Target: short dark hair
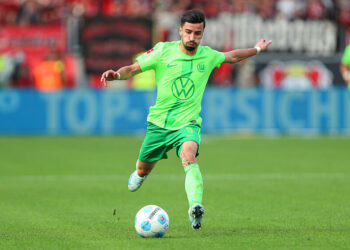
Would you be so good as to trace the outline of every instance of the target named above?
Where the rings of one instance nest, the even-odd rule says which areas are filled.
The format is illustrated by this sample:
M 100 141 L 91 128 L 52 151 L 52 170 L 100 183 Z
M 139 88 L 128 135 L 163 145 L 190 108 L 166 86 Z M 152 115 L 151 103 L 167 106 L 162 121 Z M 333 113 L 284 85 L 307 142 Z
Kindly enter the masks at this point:
M 187 10 L 189 11 L 185 11 L 181 17 L 181 27 L 183 26 L 185 22 L 192 23 L 203 23 L 203 28 L 205 28 L 205 17 L 204 13 L 198 10 Z

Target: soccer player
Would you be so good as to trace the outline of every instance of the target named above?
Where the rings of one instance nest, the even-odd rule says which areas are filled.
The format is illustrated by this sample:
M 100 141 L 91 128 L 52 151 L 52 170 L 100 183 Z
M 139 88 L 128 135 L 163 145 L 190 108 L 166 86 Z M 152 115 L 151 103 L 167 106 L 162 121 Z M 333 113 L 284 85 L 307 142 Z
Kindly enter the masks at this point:
M 196 159 L 201 139 L 201 119 L 199 115 L 201 108 L 201 100 L 209 77 L 213 69 L 224 63 L 235 63 L 257 54 L 267 49 L 271 41 L 260 40 L 253 48 L 233 50 L 225 53 L 219 52 L 208 47 L 199 45 L 201 41 L 205 27 L 205 17 L 202 12 L 195 10 L 188 10 L 181 16 L 181 25 L 179 29 L 181 40 L 172 42 L 159 42 L 153 48 L 137 58 L 136 63 L 121 68 L 116 71 L 108 70 L 102 74 L 101 81 L 106 85 L 106 81 L 117 80 L 126 80 L 141 72 L 153 69 L 156 73 L 157 91 L 157 97 L 155 105 L 150 108 L 146 135 L 143 142 L 136 165 L 136 169 L 129 178 L 128 187 L 130 191 L 136 191 L 141 185 L 159 160 L 167 158 L 167 153 L 170 149 L 175 148 L 177 156 L 181 158 L 186 176 L 185 181 L 185 188 L 189 204 L 189 215 L 190 223 L 193 229 L 200 229 L 204 211 L 202 203 L 203 183 L 199 166 Z
M 348 88 L 350 92 L 350 45 L 348 45 L 345 50 L 343 55 L 340 67 L 340 71 L 344 80 L 348 87 Z

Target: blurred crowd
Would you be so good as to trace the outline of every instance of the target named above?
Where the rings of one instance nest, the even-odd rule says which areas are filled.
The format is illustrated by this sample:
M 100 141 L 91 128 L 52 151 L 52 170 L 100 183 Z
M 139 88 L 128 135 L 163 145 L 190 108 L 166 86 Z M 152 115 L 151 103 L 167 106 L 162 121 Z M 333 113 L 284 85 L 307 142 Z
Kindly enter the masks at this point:
M 98 16 L 113 17 L 127 16 L 132 17 L 148 17 L 157 12 L 170 12 L 180 14 L 187 9 L 198 9 L 203 11 L 208 18 L 214 17 L 223 12 L 236 13 L 250 13 L 259 15 L 265 19 L 274 18 L 278 16 L 283 16 L 289 19 L 328 19 L 336 21 L 339 25 L 350 27 L 350 0 L 170 0 L 166 1 L 156 0 L 0 0 L 0 39 L 1 39 L 1 27 L 49 26 L 67 26 L 67 18 L 72 17 L 79 19 Z M 0 45 L 0 87 L 6 86 L 23 87 L 35 87 L 41 90 L 56 90 L 67 86 L 72 87 L 76 85 L 74 78 L 76 63 L 74 56 L 67 56 L 65 51 L 50 50 L 40 63 L 36 63 L 34 68 L 30 65 L 23 64 L 25 55 L 21 53 L 9 54 L 1 51 Z M 50 82 L 51 88 L 40 87 L 44 82 Z M 234 69 L 228 67 L 226 71 L 230 75 Z M 239 76 L 250 75 L 240 71 Z M 219 77 L 213 74 L 214 81 Z M 243 76 L 242 81 L 247 81 Z M 223 82 L 231 81 L 228 79 Z M 218 82 L 222 82 L 219 78 Z
M 207 17 L 214 17 L 223 12 L 238 13 L 248 13 L 257 14 L 264 18 L 272 18 L 281 15 L 291 19 L 299 18 L 316 19 L 323 19 L 325 18 L 334 19 L 338 6 L 345 5 L 350 1 L 315 0 L 237 0 L 216 0 L 212 1 L 206 0 L 173 0 L 169 1 L 160 2 L 160 8 L 167 11 L 176 12 L 180 13 L 184 10 L 189 9 L 200 9 L 204 11 Z
M 0 25 L 48 25 L 59 24 L 64 22 L 67 16 L 73 15 L 79 17 L 92 17 L 100 15 L 107 16 L 146 16 L 151 14 L 153 10 L 154 1 L 150 0 L 87 0 L 0 0 Z
M 207 17 L 214 17 L 222 12 L 239 13 L 253 13 L 258 14 L 264 18 L 272 18 L 281 15 L 291 19 L 301 18 L 304 19 L 333 19 L 338 21 L 344 25 L 350 25 L 350 0 L 169 0 L 165 1 L 157 0 L 55 0 L 0 0 L 0 24 L 12 25 L 16 24 L 21 25 L 38 24 L 45 25 L 56 24 L 64 21 L 66 16 L 70 15 L 91 17 L 99 15 L 108 16 L 148 16 L 157 11 L 167 11 L 181 14 L 184 10 L 193 9 L 198 9 L 204 11 Z

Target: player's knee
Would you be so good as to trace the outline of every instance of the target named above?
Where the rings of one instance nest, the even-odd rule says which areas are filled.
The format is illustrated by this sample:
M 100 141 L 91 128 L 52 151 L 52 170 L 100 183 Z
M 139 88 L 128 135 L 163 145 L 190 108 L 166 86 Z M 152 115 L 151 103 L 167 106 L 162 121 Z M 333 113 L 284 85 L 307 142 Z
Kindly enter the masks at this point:
M 198 146 L 196 142 L 194 141 L 187 141 L 182 144 L 181 152 L 182 151 L 187 154 L 191 154 L 190 153 L 195 155 L 198 149 Z
M 182 165 L 185 167 L 187 167 L 189 165 L 196 163 L 196 155 L 193 151 L 189 150 L 188 151 L 184 150 L 182 150 L 180 154 L 180 157 L 182 161 Z
M 196 160 L 196 155 L 198 147 L 197 143 L 193 141 L 187 141 L 183 143 L 181 148 L 180 157 L 182 161 L 182 165 L 185 167 L 192 164 L 197 163 Z

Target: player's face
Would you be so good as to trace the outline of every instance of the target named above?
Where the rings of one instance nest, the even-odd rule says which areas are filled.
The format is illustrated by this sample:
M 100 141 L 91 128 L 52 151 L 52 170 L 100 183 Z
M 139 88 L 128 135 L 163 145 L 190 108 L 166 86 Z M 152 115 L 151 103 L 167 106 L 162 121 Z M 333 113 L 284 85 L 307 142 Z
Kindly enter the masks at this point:
M 195 50 L 198 46 L 203 36 L 204 28 L 204 24 L 202 23 L 191 23 L 185 22 L 179 31 L 181 37 L 182 43 L 186 50 L 190 51 L 190 52 Z

